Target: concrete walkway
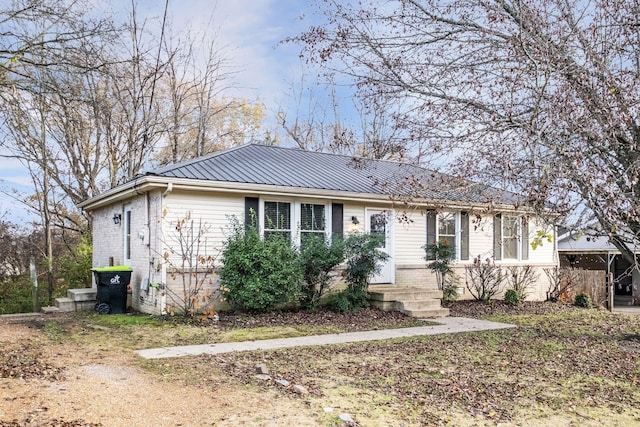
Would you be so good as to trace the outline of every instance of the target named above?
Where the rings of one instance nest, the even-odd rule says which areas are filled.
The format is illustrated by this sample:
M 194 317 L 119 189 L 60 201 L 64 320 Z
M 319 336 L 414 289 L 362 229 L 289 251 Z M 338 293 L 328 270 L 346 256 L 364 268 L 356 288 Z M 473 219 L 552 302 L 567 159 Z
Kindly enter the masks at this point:
M 135 351 L 143 358 L 150 359 L 172 358 L 186 356 L 194 356 L 204 354 L 219 354 L 240 351 L 268 350 L 281 348 L 305 346 L 326 345 L 381 340 L 439 334 L 503 329 L 516 327 L 515 325 L 481 320 L 457 317 L 446 317 L 432 320 L 440 324 L 429 326 L 382 330 L 343 333 L 253 341 L 170 347 L 147 349 Z

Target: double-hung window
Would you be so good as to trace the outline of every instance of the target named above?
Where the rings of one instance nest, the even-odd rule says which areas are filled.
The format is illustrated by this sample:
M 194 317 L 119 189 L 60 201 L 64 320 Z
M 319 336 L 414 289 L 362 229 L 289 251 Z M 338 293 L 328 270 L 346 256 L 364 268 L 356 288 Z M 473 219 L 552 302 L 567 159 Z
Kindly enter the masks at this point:
M 271 201 L 264 201 L 264 237 L 267 238 L 278 235 L 284 237 L 287 241 L 291 242 L 291 204 L 287 202 Z
M 443 212 L 437 213 L 434 211 L 427 211 L 427 245 L 433 245 L 437 243 L 448 245 L 455 255 L 455 260 L 469 260 L 469 216 L 467 212 Z M 428 256 L 433 254 L 426 253 Z
M 290 201 L 264 201 L 262 205 L 262 213 L 260 226 L 263 231 L 264 238 L 269 238 L 276 235 L 284 237 L 287 241 L 296 246 L 301 247 L 312 238 L 324 238 L 327 236 L 328 226 L 331 222 L 331 213 L 326 204 Z
M 499 214 L 494 217 L 494 258 L 497 260 L 528 260 L 528 219 L 526 216 L 506 215 Z
M 326 222 L 325 205 L 320 204 L 302 203 L 300 205 L 300 247 L 303 247 L 310 239 L 315 238 L 324 239 L 326 231 Z
M 520 235 L 519 218 L 516 216 L 504 216 L 502 223 L 502 254 L 504 259 L 518 259 L 518 243 L 520 239 Z
M 457 246 L 456 244 L 457 236 L 456 230 L 457 214 L 450 212 L 444 212 L 437 215 L 438 242 L 442 245 L 446 245 L 455 255 Z

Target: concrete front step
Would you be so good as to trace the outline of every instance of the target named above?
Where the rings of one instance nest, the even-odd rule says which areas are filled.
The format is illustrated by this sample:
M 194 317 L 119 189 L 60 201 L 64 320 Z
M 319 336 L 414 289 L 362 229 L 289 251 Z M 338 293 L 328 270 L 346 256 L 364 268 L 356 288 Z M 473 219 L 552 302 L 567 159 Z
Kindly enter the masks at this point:
M 70 298 L 63 297 L 61 298 L 55 298 L 55 305 L 60 311 L 65 312 L 71 312 L 81 310 L 90 310 L 94 309 L 96 302 L 95 300 L 85 301 L 75 301 Z
M 443 295 L 442 291 L 425 289 L 420 288 L 375 286 L 369 288 L 370 300 L 371 305 L 385 311 L 399 311 L 409 316 L 421 318 L 427 318 L 444 317 L 449 315 L 449 310 L 441 307 L 441 300 Z
M 75 301 L 70 298 L 66 297 L 62 297 L 60 298 L 56 298 L 55 301 L 55 306 L 60 310 L 58 311 L 67 312 L 71 312 L 76 310 L 76 305 Z
M 405 311 L 420 310 L 426 310 L 441 309 L 441 300 L 437 299 L 429 299 L 427 300 L 421 300 L 401 301 L 397 301 L 400 311 L 405 310 Z
M 60 312 L 60 309 L 58 307 L 54 306 L 45 306 L 40 308 L 40 312 L 46 314 L 52 313 L 56 313 Z
M 438 308 L 440 309 L 424 310 L 406 310 L 400 311 L 410 317 L 423 318 L 436 318 L 449 316 L 449 308 Z
M 69 289 L 67 292 L 67 297 L 77 302 L 84 301 L 91 301 L 95 302 L 97 297 L 97 290 L 93 288 L 81 288 L 79 289 Z
M 441 299 L 443 295 L 442 291 L 418 288 L 405 288 L 383 287 L 369 287 L 370 300 L 375 301 L 403 301 L 414 300 L 437 299 Z

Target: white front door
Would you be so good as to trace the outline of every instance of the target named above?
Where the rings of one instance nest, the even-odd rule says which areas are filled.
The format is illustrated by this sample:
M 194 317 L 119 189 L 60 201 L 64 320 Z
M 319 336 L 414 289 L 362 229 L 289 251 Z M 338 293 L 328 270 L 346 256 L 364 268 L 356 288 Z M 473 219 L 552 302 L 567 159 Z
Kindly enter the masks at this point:
M 373 276 L 370 283 L 374 284 L 389 283 L 393 283 L 394 279 L 393 244 L 393 224 L 394 220 L 392 212 L 388 210 L 378 209 L 366 209 L 366 224 L 367 232 L 384 236 L 384 240 L 379 250 L 388 254 L 389 258 L 383 264 L 380 271 L 377 275 Z

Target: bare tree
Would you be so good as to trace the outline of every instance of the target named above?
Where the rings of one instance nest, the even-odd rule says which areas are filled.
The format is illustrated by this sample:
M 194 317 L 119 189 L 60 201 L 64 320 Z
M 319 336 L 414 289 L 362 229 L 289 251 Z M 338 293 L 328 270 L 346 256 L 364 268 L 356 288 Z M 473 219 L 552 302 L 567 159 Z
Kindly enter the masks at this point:
M 502 184 L 523 194 L 523 202 L 543 209 L 549 200 L 555 202 L 555 210 L 566 214 L 580 205 L 598 220 L 599 228 L 633 262 L 633 246 L 640 244 L 640 179 L 638 110 L 640 103 L 640 4 L 632 0 L 598 0 L 587 2 L 576 0 L 475 0 L 461 1 L 421 0 L 369 1 L 344 4 L 336 0 L 329 0 L 319 3 L 327 21 L 290 40 L 302 43 L 305 58 L 323 65 L 328 73 L 344 73 L 354 80 L 362 99 L 369 104 L 381 97 L 404 107 L 394 117 L 398 126 L 429 144 L 432 152 L 458 157 L 451 170 L 491 184 Z
M 277 116 L 278 125 L 284 130 L 286 138 L 302 149 L 312 151 L 319 151 L 377 159 L 400 159 L 411 149 L 421 151 L 415 141 L 407 133 L 396 127 L 396 123 L 392 120 L 393 108 L 382 97 L 367 105 L 361 103 L 356 99 L 349 98 L 347 102 L 339 95 L 335 84 L 326 84 L 327 92 L 325 100 L 320 85 L 316 90 L 307 85 L 304 72 L 298 82 L 291 85 L 291 103 L 290 107 L 280 106 Z
M 98 68 L 103 64 L 96 62 L 88 64 L 76 61 L 75 52 L 83 50 L 86 45 L 97 39 L 104 39 L 114 33 L 113 25 L 108 17 L 97 19 L 88 16 L 91 6 L 90 2 L 83 0 L 9 0 L 0 5 L 0 90 L 12 89 L 29 90 L 40 85 L 38 71 L 49 68 L 63 68 L 81 71 Z M 47 52 L 46 56 L 41 55 L 43 51 Z

